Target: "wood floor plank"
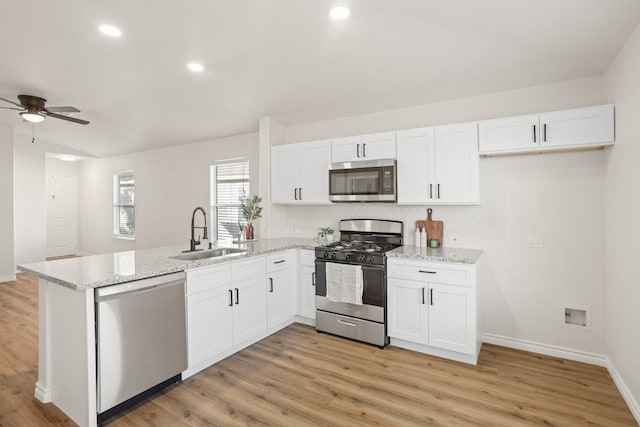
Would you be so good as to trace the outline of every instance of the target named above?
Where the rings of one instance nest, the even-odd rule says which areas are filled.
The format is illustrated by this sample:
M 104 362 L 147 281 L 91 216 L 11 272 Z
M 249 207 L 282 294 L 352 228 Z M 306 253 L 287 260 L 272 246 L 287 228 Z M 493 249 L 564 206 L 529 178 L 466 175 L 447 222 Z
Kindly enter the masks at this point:
M 606 369 L 601 367 L 487 344 L 483 345 L 477 367 L 392 347 L 382 350 L 376 347 L 316 332 L 314 328 L 295 324 L 177 385 L 171 387 L 109 421 L 108 427 L 141 426 L 145 427 L 182 426 L 490 426 L 633 426 L 637 425 Z M 37 373 L 38 318 L 37 281 L 32 275 L 20 274 L 16 282 L 0 283 L 0 427 L 43 426 L 71 426 L 76 425 L 53 405 L 40 403 L 33 396 Z

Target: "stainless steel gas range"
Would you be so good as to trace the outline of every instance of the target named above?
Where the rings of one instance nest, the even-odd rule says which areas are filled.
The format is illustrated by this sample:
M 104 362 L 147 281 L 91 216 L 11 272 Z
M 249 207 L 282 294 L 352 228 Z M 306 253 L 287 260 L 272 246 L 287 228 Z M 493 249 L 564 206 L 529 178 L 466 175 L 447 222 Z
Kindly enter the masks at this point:
M 340 241 L 331 245 L 315 248 L 316 294 L 316 329 L 320 332 L 325 332 L 376 345 L 382 348 L 388 344 L 386 321 L 386 301 L 387 281 L 385 252 L 402 245 L 403 241 L 403 223 L 398 221 L 363 219 L 347 219 L 340 222 Z

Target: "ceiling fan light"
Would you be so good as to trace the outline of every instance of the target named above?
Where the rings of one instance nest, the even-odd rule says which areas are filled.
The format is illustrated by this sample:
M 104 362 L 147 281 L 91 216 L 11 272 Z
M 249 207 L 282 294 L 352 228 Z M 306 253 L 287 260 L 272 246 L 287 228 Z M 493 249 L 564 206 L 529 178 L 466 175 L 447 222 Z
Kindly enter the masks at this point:
M 20 114 L 24 120 L 25 120 L 32 123 L 38 123 L 42 122 L 45 118 L 45 116 L 40 114 L 36 112 L 36 113 L 28 111 L 24 112 L 21 112 Z

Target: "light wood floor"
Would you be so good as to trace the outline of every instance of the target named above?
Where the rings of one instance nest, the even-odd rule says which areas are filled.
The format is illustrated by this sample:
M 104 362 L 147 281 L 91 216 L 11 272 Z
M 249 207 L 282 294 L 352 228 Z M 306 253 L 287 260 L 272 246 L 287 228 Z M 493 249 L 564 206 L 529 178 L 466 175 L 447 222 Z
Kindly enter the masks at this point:
M 557 426 L 637 426 L 605 368 L 484 344 L 478 365 L 474 367 L 391 347 L 384 350 L 315 332 L 311 327 L 293 325 L 160 394 L 108 423 L 109 427 L 132 426 L 209 426 L 250 425 L 300 426 L 311 425 L 354 426 L 362 425 L 399 426 L 423 425 L 528 426 L 548 425 Z M 27 426 L 69 426 L 75 425 L 51 404 L 43 405 L 32 397 L 37 375 L 37 286 L 34 277 L 22 274 L 17 281 L 0 285 L 0 427 Z

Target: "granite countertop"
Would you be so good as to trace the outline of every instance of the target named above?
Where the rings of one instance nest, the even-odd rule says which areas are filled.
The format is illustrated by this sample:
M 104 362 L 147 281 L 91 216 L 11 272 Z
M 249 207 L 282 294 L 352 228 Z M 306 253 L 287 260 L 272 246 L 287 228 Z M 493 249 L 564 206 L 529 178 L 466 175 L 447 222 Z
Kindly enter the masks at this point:
M 180 255 L 186 246 L 180 245 L 73 258 L 17 265 L 18 269 L 44 279 L 75 290 L 84 290 L 90 288 L 95 288 L 177 272 L 204 266 L 236 260 L 294 248 L 313 249 L 321 244 L 310 238 L 278 238 L 259 240 L 242 244 L 233 244 L 214 246 L 214 248 L 236 248 L 247 249 L 246 253 L 192 261 L 177 260 L 169 257 Z
M 420 260 L 444 262 L 449 262 L 475 264 L 484 251 L 477 249 L 449 248 L 439 248 L 435 249 L 411 246 L 402 246 L 386 253 L 386 257 L 395 258 L 416 259 Z

